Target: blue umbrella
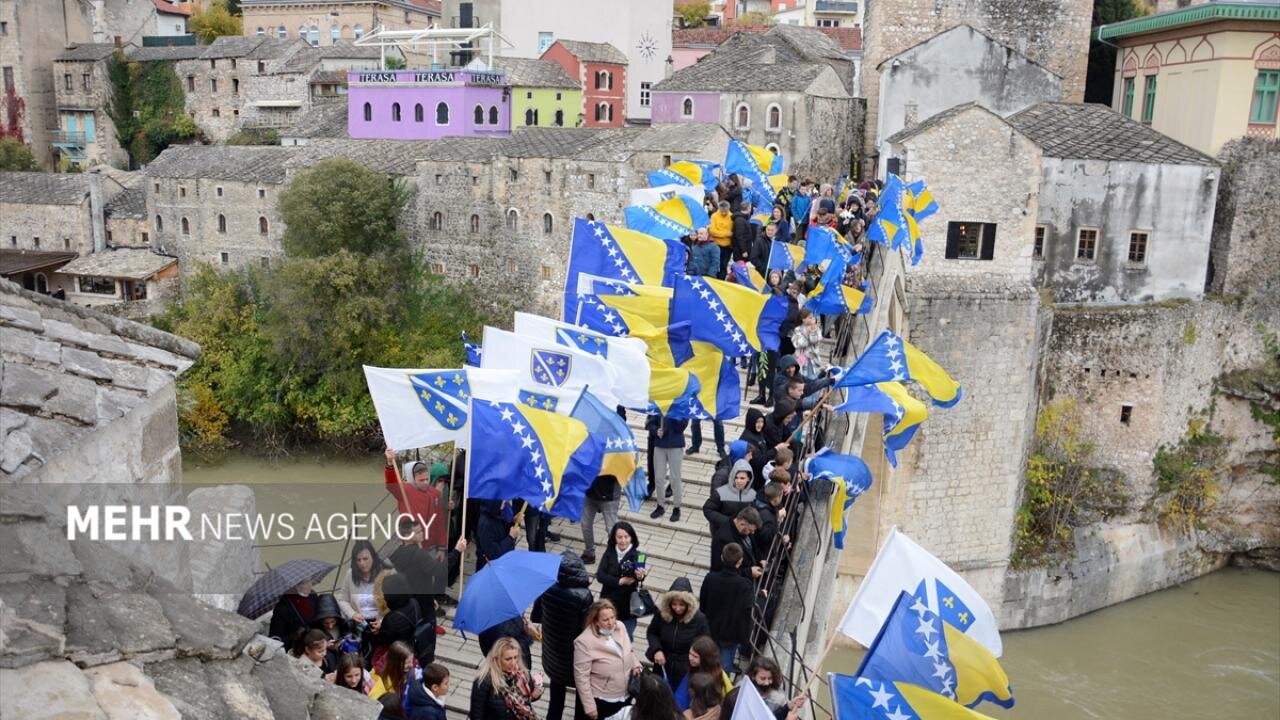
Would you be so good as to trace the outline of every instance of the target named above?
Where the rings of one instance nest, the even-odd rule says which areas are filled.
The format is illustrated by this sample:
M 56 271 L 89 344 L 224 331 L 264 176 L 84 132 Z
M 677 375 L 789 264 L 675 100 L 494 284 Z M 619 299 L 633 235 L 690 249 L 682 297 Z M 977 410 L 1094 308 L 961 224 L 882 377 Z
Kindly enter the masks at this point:
M 548 588 L 555 584 L 561 561 L 560 554 L 513 550 L 490 562 L 467 583 L 458 604 L 453 624 L 456 629 L 478 633 L 506 620 L 519 616 Z

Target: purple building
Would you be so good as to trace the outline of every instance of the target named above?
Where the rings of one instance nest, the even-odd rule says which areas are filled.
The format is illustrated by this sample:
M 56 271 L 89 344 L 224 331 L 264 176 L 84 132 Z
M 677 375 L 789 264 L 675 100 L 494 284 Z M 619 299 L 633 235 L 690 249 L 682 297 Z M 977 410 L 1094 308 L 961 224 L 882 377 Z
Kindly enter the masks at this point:
M 460 70 L 400 70 L 396 71 L 349 71 L 348 76 L 348 130 L 350 138 L 419 140 L 458 136 L 507 136 L 511 132 L 510 91 L 503 73 Z
M 652 123 L 676 123 L 681 122 L 716 123 L 720 122 L 720 94 L 716 92 L 656 92 L 652 93 Z

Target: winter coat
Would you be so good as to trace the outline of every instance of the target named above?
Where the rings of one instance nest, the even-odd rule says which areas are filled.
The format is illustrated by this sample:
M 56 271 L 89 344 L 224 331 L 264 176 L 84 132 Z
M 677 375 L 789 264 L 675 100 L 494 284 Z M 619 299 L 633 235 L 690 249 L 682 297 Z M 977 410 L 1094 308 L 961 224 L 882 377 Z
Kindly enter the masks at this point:
M 499 623 L 479 633 L 478 640 L 481 655 L 487 657 L 494 644 L 505 636 L 516 640 L 520 648 L 522 660 L 526 668 L 532 668 L 531 653 L 533 639 L 525 630 L 523 617 L 519 616 Z
M 793 243 L 793 234 L 791 222 L 785 219 L 780 222 L 774 222 L 777 226 L 777 231 L 774 240 L 789 243 Z
M 750 569 L 758 564 L 758 556 L 755 551 L 756 543 L 753 536 L 744 536 L 738 533 L 736 526 L 733 522 L 727 522 L 713 533 L 711 551 L 711 561 L 710 566 L 712 570 L 717 570 L 722 568 L 721 554 L 725 546 L 731 543 L 737 543 L 743 548 L 744 558 L 738 574 L 751 578 Z
M 510 523 L 503 516 L 501 502 L 492 500 L 479 501 L 480 511 L 475 533 L 475 542 L 477 550 L 476 568 L 478 572 L 487 563 L 497 559 L 515 548 L 515 540 L 509 535 Z
M 561 557 L 561 562 L 556 584 L 544 592 L 534 607 L 531 620 L 542 625 L 542 666 L 552 683 L 573 687 L 573 643 L 582 628 L 588 611 L 594 600 L 590 587 L 591 579 L 581 559 L 571 551 L 565 551 Z
M 402 544 L 391 553 L 388 559 L 395 569 L 409 584 L 410 592 L 416 600 L 421 611 L 430 614 L 434 619 L 435 603 L 434 596 L 444 590 L 446 568 L 436 560 L 433 554 L 426 551 L 416 544 Z
M 313 591 L 309 596 L 312 609 L 311 617 L 305 617 L 294 604 L 292 600 L 293 594 L 282 595 L 273 609 L 268 635 L 282 641 L 287 649 L 292 644 L 298 631 L 309 629 L 314 617 L 314 611 L 318 603 L 318 595 Z
M 663 672 L 669 685 L 676 687 L 688 672 L 688 654 L 693 641 L 700 636 L 711 634 L 707 618 L 699 609 L 699 599 L 693 595 L 691 583 L 687 578 L 680 577 L 673 581 L 669 591 L 661 595 L 657 601 L 658 613 L 652 620 L 646 634 L 648 645 L 646 656 L 653 663 L 657 652 L 661 651 L 664 655 Z M 674 617 L 670 607 L 673 600 L 681 600 L 688 606 L 685 614 L 679 618 Z
M 792 199 L 790 204 L 791 216 L 797 223 L 808 223 L 810 210 L 812 199 L 808 196 L 797 193 Z
M 483 666 L 477 675 L 472 687 L 468 715 L 468 720 L 516 720 L 515 714 L 507 707 L 500 691 L 494 688 L 487 671 Z
M 614 604 L 619 621 L 631 619 L 630 606 L 630 597 L 637 587 L 635 583 L 623 585 L 620 580 L 626 577 L 635 577 L 636 564 L 638 560 L 638 542 L 633 544 L 624 555 L 622 562 L 618 560 L 614 538 L 611 533 L 606 547 L 600 556 L 596 577 L 602 585 L 598 598 L 610 600 Z M 632 530 L 632 537 L 639 539 Z
M 392 574 L 376 590 L 380 606 L 387 607 L 378 632 L 368 636 L 373 646 L 385 646 L 397 641 L 403 642 L 415 651 L 416 656 L 421 664 L 432 661 L 434 657 L 435 633 L 430 633 L 430 645 L 419 654 L 415 645 L 415 635 L 419 623 L 425 621 L 434 627 L 435 621 L 434 610 L 425 615 L 411 593 L 408 581 L 401 574 Z
M 777 519 L 777 510 L 762 497 L 757 497 L 752 505 L 760 515 L 762 523 L 755 536 L 758 552 L 761 559 L 768 559 L 775 538 L 779 535 Z
M 718 460 L 713 471 L 711 487 L 715 489 L 729 482 L 731 468 L 737 461 L 743 459 L 749 446 L 745 440 L 740 439 L 728 443 L 726 448 L 728 452 L 727 456 Z
M 713 533 L 722 525 L 728 522 L 742 509 L 752 504 L 756 495 L 749 481 L 745 489 L 740 491 L 734 486 L 733 479 L 739 472 L 744 471 L 754 477 L 750 463 L 744 459 L 735 462 L 729 473 L 729 482 L 713 490 L 703 507 L 703 513 L 709 523 Z
M 423 548 L 444 547 L 447 543 L 448 519 L 446 508 L 440 491 L 431 485 L 419 486 L 412 481 L 402 482 L 393 467 L 384 465 L 384 482 L 387 490 L 397 502 L 399 513 L 415 515 L 421 517 L 423 522 L 429 522 L 426 535 L 422 543 Z M 409 506 L 404 504 L 407 496 Z
M 776 399 L 774 411 L 767 416 L 764 434 L 766 445 L 766 458 L 771 461 L 776 455 L 777 445 L 791 442 L 792 426 L 799 421 L 795 420 L 784 425 L 780 407 L 779 409 Z
M 821 326 L 816 325 L 809 329 L 802 323 L 791 332 L 791 338 L 798 365 L 800 361 L 800 356 L 804 358 L 803 366 L 798 369 L 807 378 L 815 378 L 822 369 L 821 347 L 822 333 Z
M 754 586 L 751 580 L 742 576 L 736 569 L 722 568 L 707 573 L 701 588 L 702 609 L 708 620 L 710 636 L 721 645 L 728 643 L 746 643 L 750 640 L 752 614 L 754 603 Z
M 731 244 L 734 260 L 749 258 L 756 238 L 756 226 L 750 222 L 750 216 L 743 213 L 734 213 L 733 218 L 732 240 Z
M 428 693 L 424 684 L 421 680 L 416 680 L 407 683 L 404 701 L 405 715 L 406 720 L 446 720 L 445 706 L 431 697 Z
M 619 622 L 615 622 L 612 637 L 621 650 L 620 655 L 606 639 L 599 636 L 593 628 L 584 629 L 574 641 L 574 671 L 576 692 L 584 710 L 589 713 L 596 710 L 596 698 L 619 698 L 628 696 L 627 687 L 633 670 L 642 666 L 635 653 L 625 627 Z
M 731 247 L 733 234 L 734 223 L 733 214 L 723 214 L 717 211 L 711 214 L 710 218 L 709 233 L 714 243 L 720 247 Z
M 763 427 L 758 433 L 754 428 L 757 421 L 766 419 L 765 413 L 758 408 L 748 407 L 746 414 L 745 425 L 740 440 L 748 443 L 752 448 L 752 454 L 750 462 L 754 477 L 752 487 L 758 491 L 767 481 L 767 477 L 763 473 L 769 447 L 764 434 Z
M 767 276 L 767 265 L 773 242 L 764 231 L 759 231 L 756 236 L 752 244 L 750 254 L 748 260 L 762 276 Z
M 646 429 L 650 431 L 654 448 L 685 448 L 684 432 L 688 424 L 688 420 L 674 420 L 664 416 L 650 415 L 646 421 Z M 657 437 L 656 432 L 660 426 L 663 431 L 662 437 Z

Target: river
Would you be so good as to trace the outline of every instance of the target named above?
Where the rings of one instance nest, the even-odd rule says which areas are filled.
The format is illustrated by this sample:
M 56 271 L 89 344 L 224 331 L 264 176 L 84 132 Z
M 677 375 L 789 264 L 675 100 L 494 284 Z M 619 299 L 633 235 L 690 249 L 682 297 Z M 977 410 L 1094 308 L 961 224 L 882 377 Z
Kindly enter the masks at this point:
M 978 709 L 995 718 L 1165 720 L 1169 718 L 1246 718 L 1265 720 L 1280 718 L 1280 574 L 1230 569 L 1053 626 L 1005 633 L 1002 663 L 1013 684 L 1017 705 L 1009 711 L 987 704 Z M 303 457 L 275 463 L 233 454 L 218 465 L 206 466 L 190 460 L 183 466 L 187 489 L 209 484 L 247 483 L 258 487 L 258 512 L 350 513 L 354 501 L 360 511 L 372 510 L 383 498 L 380 463 L 375 459 L 358 462 Z M 342 552 L 342 542 L 319 546 L 263 549 L 264 560 L 273 565 L 296 556 L 335 558 Z M 829 659 L 826 670 L 850 672 L 856 669 L 861 651 L 838 651 Z

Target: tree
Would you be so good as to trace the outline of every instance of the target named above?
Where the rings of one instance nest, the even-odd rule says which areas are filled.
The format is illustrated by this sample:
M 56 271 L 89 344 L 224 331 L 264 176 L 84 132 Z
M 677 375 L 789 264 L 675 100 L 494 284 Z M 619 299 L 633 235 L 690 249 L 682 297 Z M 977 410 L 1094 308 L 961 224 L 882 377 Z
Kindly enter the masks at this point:
M 229 8 L 226 0 L 215 0 L 203 10 L 193 13 L 189 23 L 191 31 L 203 43 L 207 44 L 222 36 L 238 36 L 242 34 L 242 21 L 240 17 L 233 14 Z
M 763 12 L 748 12 L 736 17 L 732 23 L 737 26 L 765 26 L 773 24 L 773 15 Z
M 30 147 L 16 139 L 11 137 L 0 138 L 0 170 L 7 171 L 34 171 L 39 169 Z
M 1096 39 L 1091 39 L 1086 77 L 1085 102 L 1111 104 L 1113 95 L 1116 54 L 1115 47 Z M 1141 0 L 1094 0 L 1092 25 L 1095 29 L 1100 26 L 1145 15 L 1147 11 Z
M 282 240 L 287 256 L 302 258 L 325 256 L 344 248 L 355 254 L 404 256 L 408 249 L 407 241 L 397 229 L 398 216 L 407 201 L 407 194 L 402 184 L 346 158 L 329 158 L 298 174 L 279 198 L 279 208 L 287 228 Z
M 406 68 L 406 62 L 404 58 L 399 56 L 388 56 L 385 60 L 384 70 L 398 70 Z
M 151 160 L 172 143 L 199 136 L 199 129 L 185 111 L 185 95 L 182 85 L 171 63 L 156 61 L 139 63 L 130 61 L 118 49 L 106 65 L 111 92 L 104 109 L 115 125 L 118 143 L 129 153 L 132 168 Z
M 695 0 L 692 2 L 688 2 L 681 5 L 677 8 L 677 12 L 683 17 L 684 27 L 689 28 L 698 28 L 704 26 L 706 17 L 710 14 L 711 10 L 709 3 L 702 0 Z

